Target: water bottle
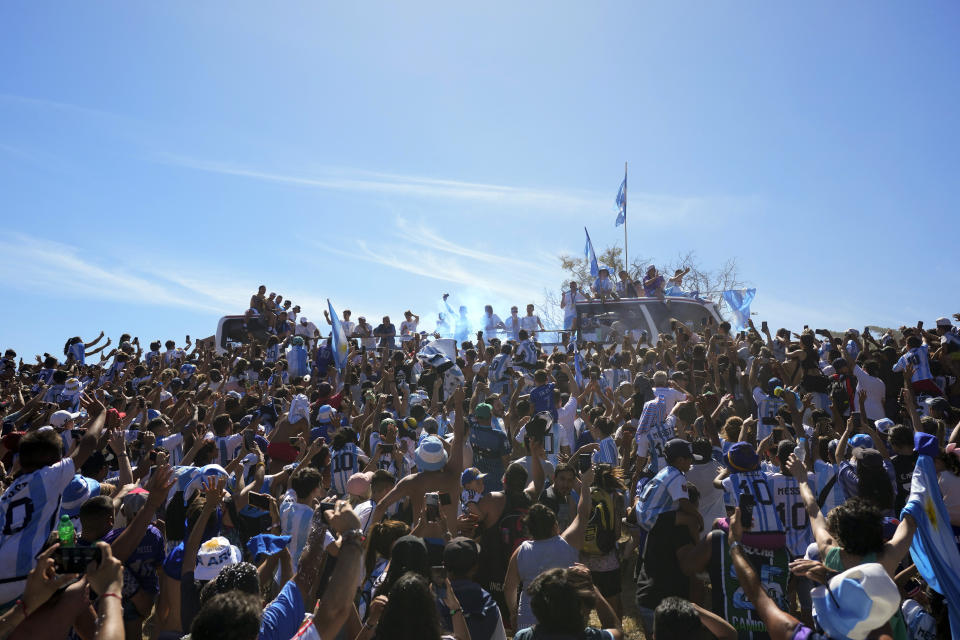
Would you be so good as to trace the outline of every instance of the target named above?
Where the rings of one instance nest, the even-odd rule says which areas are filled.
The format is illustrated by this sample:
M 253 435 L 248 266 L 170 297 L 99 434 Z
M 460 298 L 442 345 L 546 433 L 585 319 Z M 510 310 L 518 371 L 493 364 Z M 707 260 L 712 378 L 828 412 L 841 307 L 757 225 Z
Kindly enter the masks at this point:
M 801 463 L 805 463 L 806 454 L 807 450 L 807 441 L 806 437 L 798 437 L 798 443 L 794 450 L 795 454 Z
M 75 543 L 75 529 L 73 523 L 68 515 L 62 515 L 58 527 L 58 536 L 61 547 L 73 547 Z

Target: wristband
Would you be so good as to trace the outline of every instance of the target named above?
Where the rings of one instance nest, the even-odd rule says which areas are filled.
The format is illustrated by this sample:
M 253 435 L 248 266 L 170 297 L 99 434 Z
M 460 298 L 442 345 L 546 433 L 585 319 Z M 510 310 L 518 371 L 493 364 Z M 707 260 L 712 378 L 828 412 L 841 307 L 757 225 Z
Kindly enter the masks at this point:
M 122 598 L 120 595 L 113 593 L 108 593 L 99 594 L 101 598 L 109 597 L 113 597 L 118 599 L 122 604 Z
M 369 630 L 372 630 L 376 628 L 378 623 L 376 622 L 375 622 L 371 625 L 368 620 L 363 623 L 363 627 Z
M 29 616 L 27 611 L 25 602 L 21 599 L 18 599 L 15 604 L 15 606 L 20 608 L 25 618 Z
M 729 545 L 729 551 L 731 551 L 735 548 L 741 547 L 741 542 L 739 541 L 731 541 Z
M 456 609 L 450 609 L 448 614 L 452 617 L 455 615 L 464 613 L 463 612 L 461 608 Z

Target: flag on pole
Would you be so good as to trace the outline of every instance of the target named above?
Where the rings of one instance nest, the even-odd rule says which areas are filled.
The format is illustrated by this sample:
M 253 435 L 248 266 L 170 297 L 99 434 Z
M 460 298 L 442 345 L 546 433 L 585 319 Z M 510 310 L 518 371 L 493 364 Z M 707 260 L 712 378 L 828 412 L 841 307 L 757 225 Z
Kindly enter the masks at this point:
M 346 336 L 342 326 L 340 318 L 332 306 L 332 303 L 327 299 L 332 328 L 331 329 L 332 346 L 334 361 L 338 371 L 343 371 L 347 362 L 348 348 L 348 344 Z
M 625 172 L 624 178 L 619 188 L 615 202 L 618 208 L 618 215 L 614 226 L 618 226 L 625 224 L 626 218 L 627 196 L 627 177 Z
M 755 287 L 750 289 L 730 290 L 722 292 L 723 301 L 725 301 L 732 312 L 736 331 L 744 330 L 748 324 L 750 317 L 750 306 L 755 296 L 756 291 Z
M 585 259 L 590 263 L 590 273 L 592 277 L 597 277 L 599 274 L 599 267 L 592 243 L 588 232 L 585 226 L 586 241 L 585 248 Z
M 953 640 L 960 638 L 960 557 L 947 511 L 939 485 L 932 455 L 938 455 L 940 450 L 935 437 L 929 434 L 916 433 L 915 438 L 915 448 L 919 455 L 912 478 L 910 495 L 901 515 L 912 515 L 917 527 L 910 549 L 911 556 L 919 573 L 931 588 L 944 596 L 947 603 Z

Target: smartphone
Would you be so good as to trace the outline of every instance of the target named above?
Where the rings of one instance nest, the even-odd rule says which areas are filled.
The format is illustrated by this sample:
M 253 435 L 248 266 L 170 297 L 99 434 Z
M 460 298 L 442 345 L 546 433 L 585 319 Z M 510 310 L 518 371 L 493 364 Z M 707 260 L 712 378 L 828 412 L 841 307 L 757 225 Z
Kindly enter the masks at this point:
M 447 578 L 447 571 L 444 565 L 436 565 L 431 567 L 431 579 L 434 585 L 440 587 L 445 586 Z
M 745 340 L 746 335 L 744 331 L 741 331 L 739 334 L 739 340 L 743 341 L 744 340 Z
M 243 433 L 243 445 L 246 450 L 250 450 L 253 449 L 255 442 L 254 438 L 255 434 L 252 430 L 245 430 Z
M 395 449 L 396 445 L 396 443 L 390 443 L 380 442 L 380 446 L 385 453 L 390 452 L 391 452 Z
M 579 471 L 582 473 L 590 469 L 592 465 L 592 453 L 582 453 L 578 455 L 578 463 Z
M 803 327 L 804 330 L 808 330 L 808 325 L 805 324 Z
M 439 504 L 443 506 L 450 505 L 451 503 L 451 498 L 449 493 L 445 492 L 438 492 L 439 500 Z
M 295 436 L 288 437 L 288 441 L 291 446 L 295 446 L 299 443 L 299 438 Z
M 768 325 L 767 321 L 763 320 L 761 324 L 761 329 L 764 333 L 765 332 L 768 330 Z
M 436 522 L 439 518 L 439 494 L 435 492 L 425 494 L 425 517 L 428 522 Z
M 90 562 L 95 561 L 99 563 L 101 559 L 101 553 L 99 548 L 94 546 L 88 547 L 64 547 L 62 546 L 57 548 L 53 555 L 55 570 L 58 573 L 85 573 L 86 569 Z
M 248 493 L 248 502 L 251 506 L 268 512 L 270 508 L 270 502 L 269 497 L 263 494 L 252 492 Z
M 861 429 L 861 414 L 858 412 L 851 412 L 851 418 L 856 429 Z
M 742 492 L 739 496 L 739 505 L 743 519 L 742 525 L 744 530 L 748 530 L 752 528 L 753 522 L 753 512 L 755 504 L 755 499 L 753 495 L 747 492 Z
M 336 501 L 321 501 L 318 508 L 322 512 L 333 511 L 336 507 Z

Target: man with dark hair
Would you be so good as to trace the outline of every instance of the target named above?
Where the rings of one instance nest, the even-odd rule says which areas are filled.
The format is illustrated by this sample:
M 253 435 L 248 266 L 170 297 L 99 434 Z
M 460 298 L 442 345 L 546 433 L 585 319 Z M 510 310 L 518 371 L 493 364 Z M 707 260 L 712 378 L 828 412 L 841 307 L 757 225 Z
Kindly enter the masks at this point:
M 552 484 L 541 493 L 538 501 L 554 512 L 560 529 L 564 530 L 571 524 L 577 508 L 572 491 L 577 478 L 576 470 L 570 463 L 559 463 L 555 470 Z
M 261 605 L 259 597 L 234 590 L 216 596 L 206 603 L 194 619 L 191 629 L 191 639 L 196 640 L 257 640 L 260 629 Z
M 480 548 L 476 541 L 465 537 L 456 537 L 446 544 L 443 551 L 443 563 L 454 592 L 464 611 L 470 633 L 471 640 L 505 640 L 505 631 L 499 608 L 491 595 L 472 579 L 478 567 Z M 448 610 L 441 608 L 441 619 L 446 630 L 453 630 L 452 621 Z
M 684 599 L 676 597 L 667 597 L 657 606 L 654 616 L 654 629 L 653 640 L 695 640 L 715 637 L 719 640 L 735 640 L 738 636 L 736 629 L 720 617 Z

